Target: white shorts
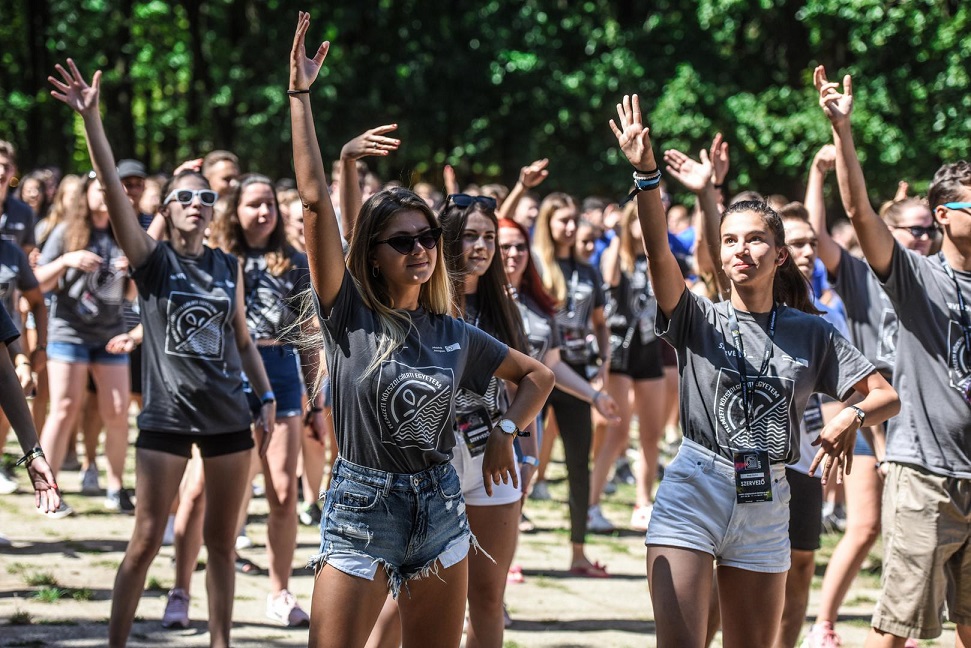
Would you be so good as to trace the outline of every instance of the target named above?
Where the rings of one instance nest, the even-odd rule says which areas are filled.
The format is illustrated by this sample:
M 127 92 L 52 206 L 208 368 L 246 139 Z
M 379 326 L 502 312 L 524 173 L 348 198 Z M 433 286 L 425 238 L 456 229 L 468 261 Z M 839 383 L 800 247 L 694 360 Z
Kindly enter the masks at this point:
M 781 463 L 771 465 L 773 501 L 767 502 L 737 504 L 736 500 L 735 471 L 732 462 L 685 438 L 676 457 L 666 469 L 658 491 L 645 541 L 646 545 L 672 546 L 698 550 L 712 555 L 718 565 L 766 573 L 787 572 L 790 566 L 790 543 L 788 534 L 790 490 L 785 475 L 785 465 Z
M 461 433 L 457 433 L 451 463 L 459 477 L 466 504 L 470 506 L 495 506 L 506 505 L 520 500 L 522 496 L 521 485 L 514 487 L 511 480 L 507 483 L 494 484 L 492 488 L 493 493 L 491 497 L 487 495 L 484 487 L 482 469 L 484 456 L 472 457 Z M 517 475 L 521 474 L 517 463 Z

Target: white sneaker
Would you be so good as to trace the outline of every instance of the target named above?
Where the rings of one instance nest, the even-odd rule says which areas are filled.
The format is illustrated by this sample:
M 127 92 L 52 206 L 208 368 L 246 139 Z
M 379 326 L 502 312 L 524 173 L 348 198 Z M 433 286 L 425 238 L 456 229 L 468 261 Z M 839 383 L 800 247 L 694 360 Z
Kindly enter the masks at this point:
M 235 542 L 235 546 L 237 550 L 242 550 L 250 548 L 253 546 L 253 541 L 248 537 L 245 532 L 245 531 L 238 535 Z
M 185 629 L 190 625 L 189 614 L 189 609 L 190 597 L 186 591 L 180 588 L 174 588 L 168 594 L 168 601 L 162 619 L 162 627 L 169 628 L 179 627 Z
M 283 590 L 279 595 L 275 597 L 270 593 L 267 597 L 267 603 L 266 616 L 271 619 L 285 626 L 291 627 L 310 626 L 310 616 L 299 605 L 292 593 L 287 590 Z
M 632 514 L 630 526 L 633 530 L 642 531 L 646 531 L 648 527 L 653 510 L 653 505 L 645 505 L 647 506 L 636 507 Z
M 73 515 L 75 512 L 73 508 L 69 506 L 63 498 L 60 501 L 59 507 L 55 510 L 51 512 L 46 512 L 41 509 L 35 509 L 41 514 L 53 519 L 59 519 Z
M 87 495 L 97 495 L 101 493 L 101 488 L 99 482 L 99 475 L 97 467 L 92 462 L 82 474 L 81 485 L 81 493 Z
M 535 482 L 529 495 L 529 499 L 540 500 L 550 500 L 551 498 L 546 481 L 538 481 Z
M 600 533 L 605 534 L 614 532 L 616 530 L 613 524 L 608 520 L 603 515 L 599 505 L 589 506 L 588 512 L 587 531 L 594 533 Z
M 12 494 L 17 492 L 19 487 L 18 482 L 10 475 L 4 469 L 0 468 L 0 494 Z
M 800 646 L 800 648 L 841 648 L 842 644 L 840 636 L 835 632 L 833 624 L 829 621 L 811 625 L 809 632 Z

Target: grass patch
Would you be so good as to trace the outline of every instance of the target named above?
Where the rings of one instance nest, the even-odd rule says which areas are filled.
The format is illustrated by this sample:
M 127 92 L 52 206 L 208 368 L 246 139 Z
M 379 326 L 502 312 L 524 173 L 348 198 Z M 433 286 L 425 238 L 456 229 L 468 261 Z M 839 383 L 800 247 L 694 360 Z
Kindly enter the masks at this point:
M 78 626 L 79 624 L 76 620 L 70 619 L 52 619 L 50 620 L 43 620 L 38 622 L 39 625 L 52 626 Z
M 31 625 L 33 622 L 32 616 L 28 611 L 17 608 L 11 615 L 8 622 L 9 625 L 14 625 L 18 626 Z
M 155 577 L 153 576 L 148 579 L 146 586 L 146 591 L 167 591 L 167 588 Z
M 71 594 L 71 598 L 76 601 L 81 602 L 88 601 L 92 600 L 93 596 L 93 591 L 89 588 L 84 587 L 78 589 L 72 590 Z
M 42 602 L 48 603 L 52 603 L 56 602 L 67 595 L 67 591 L 61 587 L 48 586 L 40 589 L 34 594 L 34 598 Z
M 533 579 L 533 581 L 537 587 L 545 589 L 551 589 L 563 591 L 569 591 L 569 587 L 553 579 L 542 576 L 538 576 Z
M 14 562 L 7 566 L 6 569 L 7 573 L 14 575 L 20 574 L 27 570 L 29 566 L 24 563 L 20 562 Z
M 92 565 L 96 567 L 103 567 L 115 571 L 120 567 L 120 561 L 114 560 L 103 559 L 101 560 L 93 561 Z
M 33 587 L 55 587 L 59 585 L 58 581 L 55 578 L 50 572 L 32 572 L 24 575 L 24 579 L 27 585 Z

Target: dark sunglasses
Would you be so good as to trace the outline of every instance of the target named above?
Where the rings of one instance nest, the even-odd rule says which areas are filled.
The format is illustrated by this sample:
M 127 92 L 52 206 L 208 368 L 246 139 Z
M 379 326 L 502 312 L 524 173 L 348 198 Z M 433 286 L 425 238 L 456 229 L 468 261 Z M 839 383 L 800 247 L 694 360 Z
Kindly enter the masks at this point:
M 451 194 L 447 196 L 445 204 L 442 211 L 446 211 L 450 203 L 455 205 L 460 208 L 465 209 L 478 202 L 488 209 L 493 210 L 497 209 L 497 202 L 495 198 L 487 196 L 475 196 L 461 193 L 459 194 Z
M 383 244 L 387 244 L 400 254 L 405 255 L 410 254 L 414 249 L 416 242 L 427 250 L 431 250 L 436 247 L 442 232 L 442 228 L 432 228 L 411 236 L 407 235 L 397 235 L 384 240 L 376 241 L 374 245 Z
M 506 244 L 500 245 L 500 249 L 503 253 L 507 253 L 514 248 L 518 253 L 524 253 L 527 251 L 528 247 L 526 243 L 517 243 L 515 244 Z
M 893 226 L 893 229 L 900 229 L 907 230 L 915 239 L 919 239 L 926 235 L 929 238 L 934 238 L 938 232 L 938 228 L 935 224 L 930 226 Z
M 201 204 L 210 207 L 214 205 L 218 198 L 217 192 L 209 189 L 200 189 L 196 190 L 182 189 L 178 189 L 172 191 L 163 202 L 163 206 L 175 200 L 184 206 L 189 206 L 197 195 Z

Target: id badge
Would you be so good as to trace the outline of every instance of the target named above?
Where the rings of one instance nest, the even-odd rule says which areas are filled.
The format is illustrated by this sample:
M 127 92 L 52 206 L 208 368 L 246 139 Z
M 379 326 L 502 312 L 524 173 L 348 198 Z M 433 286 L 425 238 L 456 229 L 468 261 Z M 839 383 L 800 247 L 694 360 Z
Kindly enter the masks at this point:
M 763 502 L 769 502 L 773 500 L 772 494 L 769 456 L 767 450 L 740 450 L 734 452 L 734 457 L 736 484 L 736 500 L 739 504 Z
M 486 408 L 481 407 L 469 412 L 456 414 L 456 421 L 458 429 L 462 435 L 472 457 L 477 457 L 484 454 L 487 442 L 493 426 Z

